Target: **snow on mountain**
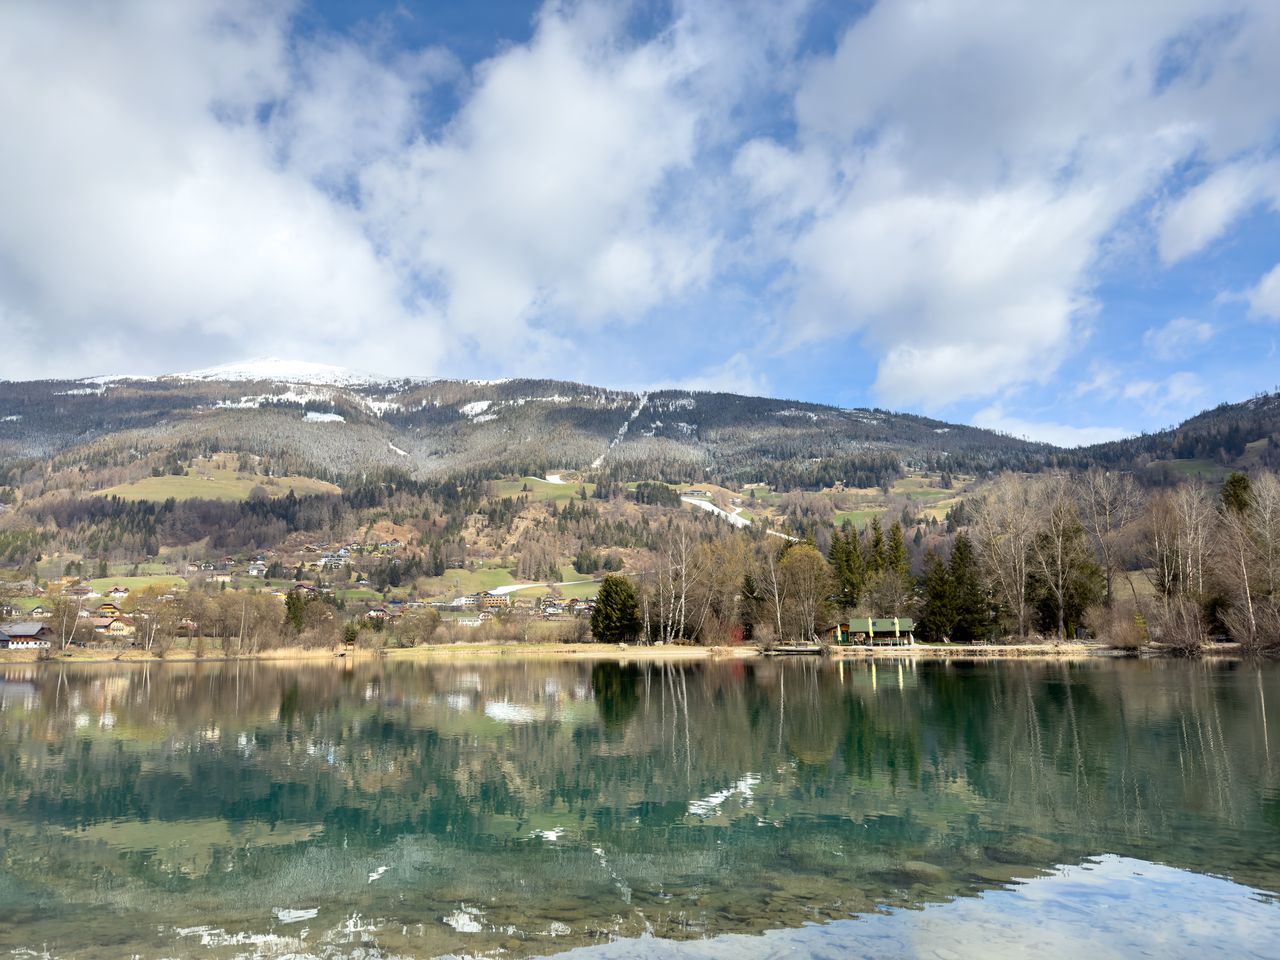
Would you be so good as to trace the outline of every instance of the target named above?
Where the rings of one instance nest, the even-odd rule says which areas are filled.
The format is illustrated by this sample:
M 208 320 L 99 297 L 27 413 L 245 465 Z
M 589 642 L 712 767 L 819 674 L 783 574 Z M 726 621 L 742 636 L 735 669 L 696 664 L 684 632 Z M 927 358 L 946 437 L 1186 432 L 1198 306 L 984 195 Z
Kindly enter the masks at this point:
M 382 382 L 391 378 L 379 378 L 332 365 L 298 360 L 289 360 L 273 357 L 266 357 L 230 363 L 175 375 L 175 379 L 215 381 L 272 381 L 294 383 L 323 384 L 342 386 L 362 386 Z

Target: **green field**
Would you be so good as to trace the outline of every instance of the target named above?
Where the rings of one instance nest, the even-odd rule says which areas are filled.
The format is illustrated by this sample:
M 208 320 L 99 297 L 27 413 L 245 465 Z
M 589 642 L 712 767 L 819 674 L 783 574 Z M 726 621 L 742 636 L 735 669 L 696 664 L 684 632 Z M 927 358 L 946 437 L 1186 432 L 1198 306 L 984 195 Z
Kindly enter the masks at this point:
M 582 484 L 572 483 L 554 484 L 538 478 L 527 477 L 517 480 L 492 481 L 490 487 L 491 494 L 497 498 L 526 496 L 532 501 L 567 501 L 577 498 Z M 595 491 L 595 485 L 588 482 L 585 486 L 589 497 Z M 527 485 L 529 490 L 523 489 Z
M 151 501 L 202 499 L 238 501 L 247 499 L 255 487 L 261 486 L 273 497 L 286 495 L 291 488 L 298 496 L 322 493 L 339 493 L 339 488 L 326 482 L 306 477 L 289 477 L 269 478 L 219 469 L 179 476 L 150 477 L 98 491 L 98 495 L 119 497 L 126 500 Z
M 508 569 L 497 567 L 482 567 L 474 570 L 462 569 L 447 570 L 444 576 L 424 579 L 418 582 L 426 596 L 433 599 L 442 598 L 447 599 L 462 595 L 468 595 L 490 590 L 496 587 L 516 583 Z
M 1176 460 L 1153 461 L 1148 464 L 1148 468 L 1166 468 L 1175 473 L 1186 478 L 1197 477 L 1213 482 L 1222 481 L 1230 474 L 1230 469 L 1214 462 L 1202 459 L 1174 459 Z
M 185 579 L 178 575 L 164 575 L 110 577 L 88 581 L 88 585 L 92 591 L 103 594 L 117 586 L 128 588 L 131 592 L 146 589 L 150 587 L 158 587 L 164 590 L 185 589 L 187 584 Z
M 838 529 L 846 519 L 851 521 L 856 529 L 864 529 L 868 524 L 873 516 L 884 516 L 885 510 L 875 510 L 861 509 L 861 510 L 839 511 L 834 516 L 834 524 Z

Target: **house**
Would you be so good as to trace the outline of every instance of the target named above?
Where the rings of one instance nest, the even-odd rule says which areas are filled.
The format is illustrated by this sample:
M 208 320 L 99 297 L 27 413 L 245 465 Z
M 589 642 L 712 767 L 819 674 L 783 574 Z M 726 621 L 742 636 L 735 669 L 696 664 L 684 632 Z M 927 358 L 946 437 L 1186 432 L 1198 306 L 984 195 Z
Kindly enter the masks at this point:
M 127 598 L 131 591 L 127 588 L 122 586 L 116 585 L 106 594 L 113 599 L 120 600 Z
M 120 617 L 105 616 L 90 618 L 90 624 L 95 632 L 114 637 L 122 637 L 132 635 L 134 631 L 132 624 Z
M 484 609 L 490 610 L 495 609 L 505 609 L 510 606 L 510 597 L 506 595 L 501 595 L 486 592 L 475 595 L 476 605 Z
M 910 618 L 855 618 L 846 623 L 838 623 L 823 629 L 822 634 L 825 641 L 839 645 L 858 644 L 867 644 L 874 645 L 878 643 L 910 645 L 914 643 L 914 620 Z
M 28 616 L 33 619 L 49 619 L 52 615 L 52 610 L 44 605 L 37 605 L 28 612 Z
M 248 575 L 256 578 L 260 578 L 265 576 L 267 569 L 267 564 L 259 561 L 256 561 L 249 564 L 247 570 Z
M 20 621 L 0 625 L 0 647 L 8 649 L 49 649 L 55 637 L 53 631 L 45 624 L 34 621 Z
M 94 615 L 98 617 L 119 617 L 123 611 L 115 604 L 110 602 L 104 602 L 95 609 Z
M 391 618 L 391 614 L 385 609 L 380 607 L 369 610 L 365 615 L 368 620 L 378 620 L 385 621 Z

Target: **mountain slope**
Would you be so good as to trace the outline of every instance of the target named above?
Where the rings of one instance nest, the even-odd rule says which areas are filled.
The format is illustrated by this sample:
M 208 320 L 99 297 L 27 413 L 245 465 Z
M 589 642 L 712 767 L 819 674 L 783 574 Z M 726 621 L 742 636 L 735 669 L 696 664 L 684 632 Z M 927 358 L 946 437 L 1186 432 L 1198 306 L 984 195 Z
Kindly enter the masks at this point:
M 431 379 L 378 379 L 332 367 L 267 359 L 158 378 L 99 377 L 81 381 L 0 382 L 0 459 L 53 459 L 56 465 L 80 461 L 121 466 L 170 450 L 250 452 L 334 475 L 389 467 L 425 477 L 464 470 L 536 474 L 556 469 L 593 470 L 616 477 L 712 478 L 810 485 L 869 478 L 901 462 L 937 464 L 952 460 L 972 467 L 1029 466 L 1052 454 L 1052 447 L 914 415 L 718 393 L 666 390 L 643 394 L 553 380 L 468 381 Z

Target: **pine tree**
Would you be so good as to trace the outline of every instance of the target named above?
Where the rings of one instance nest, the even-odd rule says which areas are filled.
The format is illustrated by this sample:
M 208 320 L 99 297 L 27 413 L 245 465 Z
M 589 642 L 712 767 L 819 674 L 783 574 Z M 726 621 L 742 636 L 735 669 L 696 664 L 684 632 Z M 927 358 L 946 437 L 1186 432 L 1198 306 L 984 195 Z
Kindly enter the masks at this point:
M 885 553 L 885 569 L 896 572 L 904 578 L 910 577 L 910 567 L 903 529 L 901 524 L 895 521 L 890 529 L 888 543 Z
M 860 540 L 852 525 L 847 520 L 834 535 L 829 554 L 835 581 L 834 601 L 837 607 L 843 609 L 853 609 L 859 602 L 866 578 Z
M 609 575 L 604 578 L 597 599 L 597 604 L 591 618 L 591 630 L 596 641 L 603 643 L 627 642 L 635 638 L 639 630 L 639 619 L 638 602 L 634 586 L 628 578 L 618 575 Z
M 926 559 L 923 583 L 923 604 L 921 612 L 921 635 L 931 641 L 943 641 L 957 639 L 957 623 L 959 619 L 959 605 L 956 587 L 950 570 L 932 550 Z
M 868 577 L 873 576 L 883 571 L 886 565 L 886 558 L 884 536 L 879 517 L 874 515 L 870 522 L 865 566 Z
M 989 627 L 989 603 L 980 578 L 977 560 L 971 541 L 963 533 L 957 535 L 952 550 L 949 572 L 955 595 L 956 611 L 953 639 L 963 642 L 971 642 L 982 638 L 987 635 Z

